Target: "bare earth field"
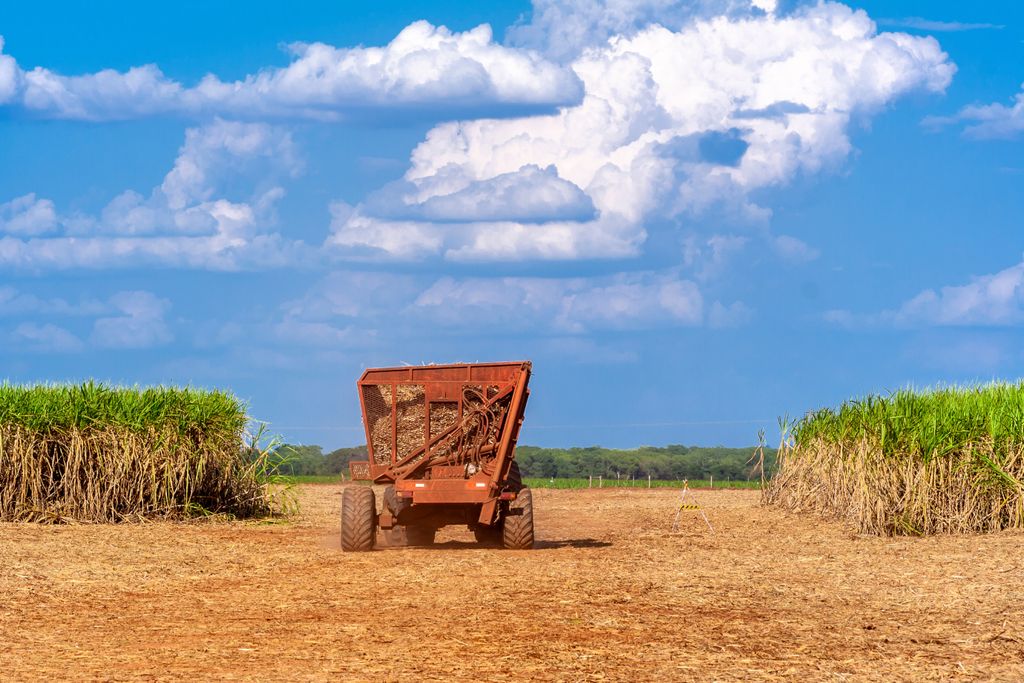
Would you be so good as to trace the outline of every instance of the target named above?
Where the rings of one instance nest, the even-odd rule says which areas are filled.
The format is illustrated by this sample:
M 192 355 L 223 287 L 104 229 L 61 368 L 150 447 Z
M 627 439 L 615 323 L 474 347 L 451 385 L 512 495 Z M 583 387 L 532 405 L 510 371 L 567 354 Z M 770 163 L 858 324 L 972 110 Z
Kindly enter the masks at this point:
M 289 524 L 214 523 L 101 526 L 0 525 L 0 677 L 5 680 L 78 679 L 127 680 L 512 680 L 1024 680 L 1024 533 L 917 539 L 859 537 L 841 526 L 758 507 L 758 491 L 698 492 L 718 534 L 710 536 L 696 512 L 685 513 L 680 533 L 670 533 L 677 492 L 668 490 L 535 491 L 539 547 L 531 552 L 478 547 L 465 529 L 444 529 L 435 548 L 386 548 L 367 554 L 344 554 L 337 548 L 339 486 L 309 485 L 302 488 L 303 513 Z

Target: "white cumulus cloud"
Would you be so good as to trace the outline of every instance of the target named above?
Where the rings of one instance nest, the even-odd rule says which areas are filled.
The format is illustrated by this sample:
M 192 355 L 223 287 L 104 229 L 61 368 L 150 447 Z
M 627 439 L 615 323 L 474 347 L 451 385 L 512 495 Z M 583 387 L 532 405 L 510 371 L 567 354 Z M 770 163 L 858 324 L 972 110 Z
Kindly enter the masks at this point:
M 1024 325 L 1024 261 L 996 273 L 972 277 L 968 283 L 924 290 L 894 310 L 863 314 L 856 313 L 846 310 L 830 310 L 823 315 L 826 321 L 842 327 L 852 328 L 884 325 L 903 327 L 1004 327 Z
M 455 177 L 450 180 L 443 169 L 427 183 L 419 184 L 398 182 L 367 199 L 368 212 L 377 215 L 435 221 L 464 222 L 494 221 L 543 222 L 562 220 L 586 220 L 594 217 L 595 209 L 592 201 L 579 187 L 559 177 L 553 165 L 543 169 L 535 165 L 525 165 L 520 169 L 466 185 L 461 180 L 457 169 L 453 169 Z
M 956 115 L 949 117 L 930 117 L 925 120 L 925 125 L 933 127 L 961 124 L 965 124 L 964 133 L 969 137 L 980 139 L 1007 139 L 1017 137 L 1024 133 L 1024 85 L 1022 85 L 1022 91 L 1016 95 L 1011 104 L 995 103 L 984 105 L 977 104 L 964 107 Z
M 18 92 L 20 86 L 21 72 L 17 65 L 16 61 L 8 55 L 3 54 L 4 42 L 3 36 L 0 34 L 0 107 L 14 100 Z
M 0 106 L 16 107 L 36 117 L 99 121 L 132 119 L 160 115 L 309 118 L 331 120 L 380 115 L 380 111 L 426 112 L 441 118 L 487 110 L 498 112 L 503 107 L 547 108 L 577 101 L 582 93 L 579 81 L 571 71 L 542 57 L 534 51 L 506 47 L 494 42 L 490 27 L 485 24 L 461 33 L 420 20 L 408 26 L 384 47 L 340 48 L 321 43 L 289 45 L 293 60 L 285 67 L 263 69 L 238 81 L 223 81 L 211 73 L 192 88 L 166 77 L 156 65 L 141 65 L 122 72 L 111 70 L 67 77 L 40 66 L 24 72 L 11 56 L 0 54 Z
M 218 119 L 202 127 L 189 129 L 172 169 L 148 197 L 129 190 L 115 197 L 97 216 L 79 215 L 57 216 L 52 203 L 29 195 L 0 206 L 0 266 L 25 270 L 160 266 L 226 270 L 277 266 L 291 263 L 307 254 L 306 247 L 271 230 L 276 203 L 285 191 L 273 182 L 281 176 L 292 176 L 300 167 L 289 132 L 264 123 L 229 122 Z M 234 200 L 219 196 L 221 181 L 249 172 L 263 188 L 250 197 Z
M 906 303 L 891 316 L 897 324 L 1006 326 L 1024 324 L 1024 262 L 994 274 L 975 277 L 967 284 L 943 287 L 937 291 L 930 289 L 922 292 Z
M 800 174 L 816 173 L 843 161 L 852 149 L 847 132 L 855 116 L 865 117 L 910 90 L 944 91 L 956 70 L 934 39 L 878 31 L 866 13 L 828 1 L 784 16 L 738 2 L 720 17 L 688 19 L 680 26 L 656 24 L 661 10 L 675 3 L 646 2 L 623 21 L 633 27 L 581 52 L 571 65 L 586 87 L 582 102 L 551 115 L 512 119 L 482 119 L 441 124 L 414 150 L 403 193 L 403 215 L 398 218 L 370 202 L 336 211 L 327 245 L 343 258 L 492 260 L 618 258 L 638 255 L 649 230 L 664 229 L 723 205 L 743 221 L 762 224 L 771 213 L 750 201 L 751 192 L 787 183 Z M 564 212 L 564 202 L 551 201 L 547 213 L 539 201 L 529 205 L 528 220 L 516 214 L 522 198 L 514 191 L 505 198 L 494 192 L 480 213 L 453 210 L 465 199 L 534 167 L 585 193 L 595 207 L 591 216 Z M 783 240 L 776 248 L 795 255 L 797 244 Z M 593 30 L 584 28 L 582 41 L 593 41 Z M 596 5 L 620 7 L 612 1 Z
M 46 199 L 38 199 L 34 193 L 31 193 L 0 204 L 0 233 L 25 236 L 44 234 L 53 231 L 57 226 L 57 215 L 53 202 Z

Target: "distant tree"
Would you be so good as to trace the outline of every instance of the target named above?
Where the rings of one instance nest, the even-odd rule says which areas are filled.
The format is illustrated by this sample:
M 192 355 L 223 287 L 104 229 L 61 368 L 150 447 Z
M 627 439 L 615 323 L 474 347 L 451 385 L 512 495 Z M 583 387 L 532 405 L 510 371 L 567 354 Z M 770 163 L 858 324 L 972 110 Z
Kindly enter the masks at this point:
M 279 473 L 291 476 L 316 474 L 324 459 L 322 448 L 316 445 L 283 444 L 276 448 L 272 456 Z
M 325 456 L 322 471 L 318 474 L 338 474 L 347 471 L 350 460 L 364 460 L 368 458 L 368 451 L 366 445 L 361 446 L 340 448 L 330 452 Z
M 717 479 L 744 479 L 753 477 L 749 461 L 754 448 L 695 447 L 673 444 L 663 447 L 645 447 L 629 450 L 608 449 L 596 446 L 566 449 L 517 446 L 516 457 L 523 475 L 529 477 L 577 478 L 590 476 L 610 478 L 621 476 L 643 479 L 649 476 L 662 480 L 702 479 L 712 475 Z M 320 445 L 285 445 L 277 448 L 273 456 L 280 462 L 280 472 L 289 475 L 336 475 L 346 471 L 351 460 L 365 460 L 368 456 L 366 445 L 334 449 L 325 455 Z M 776 450 L 765 448 L 765 474 L 770 476 L 776 468 Z

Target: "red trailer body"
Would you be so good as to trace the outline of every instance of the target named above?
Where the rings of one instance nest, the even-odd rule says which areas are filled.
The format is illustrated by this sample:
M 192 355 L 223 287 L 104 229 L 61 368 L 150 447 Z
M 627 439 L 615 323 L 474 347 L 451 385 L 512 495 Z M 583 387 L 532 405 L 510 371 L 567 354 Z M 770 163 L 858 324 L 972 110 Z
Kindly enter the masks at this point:
M 533 541 L 532 500 L 529 490 L 524 488 L 513 456 L 529 393 L 530 361 L 418 366 L 368 369 L 357 382 L 370 460 L 349 464 L 354 479 L 367 479 L 384 486 L 382 507 L 371 522 L 366 521 L 368 502 L 356 502 L 354 496 L 368 497 L 376 510 L 376 503 L 366 487 L 347 487 L 343 493 L 342 545 L 351 550 L 366 549 L 366 537 L 381 529 L 403 528 L 411 542 L 431 542 L 438 527 L 461 522 L 470 526 L 480 540 L 501 536 L 507 547 L 530 547 Z M 360 532 L 346 542 L 346 528 Z

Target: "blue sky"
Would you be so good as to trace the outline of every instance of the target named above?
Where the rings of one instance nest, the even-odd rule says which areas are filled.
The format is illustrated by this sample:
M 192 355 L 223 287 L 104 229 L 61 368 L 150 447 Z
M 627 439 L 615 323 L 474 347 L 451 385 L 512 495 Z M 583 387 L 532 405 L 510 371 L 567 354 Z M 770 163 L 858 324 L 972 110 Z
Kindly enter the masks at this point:
M 752 444 L 762 426 L 775 438 L 775 417 L 903 386 L 1018 378 L 1023 374 L 1024 274 L 1024 9 L 1019 3 L 885 2 L 817 3 L 765 0 L 379 3 L 372 11 L 357 3 L 276 3 L 180 2 L 158 8 L 109 0 L 96 3 L 8 3 L 0 8 L 0 344 L 4 378 L 13 382 L 101 380 L 132 384 L 169 383 L 230 388 L 286 439 L 334 447 L 362 442 L 354 383 L 364 366 L 528 358 L 535 362 L 534 390 L 522 441 L 539 445 Z

